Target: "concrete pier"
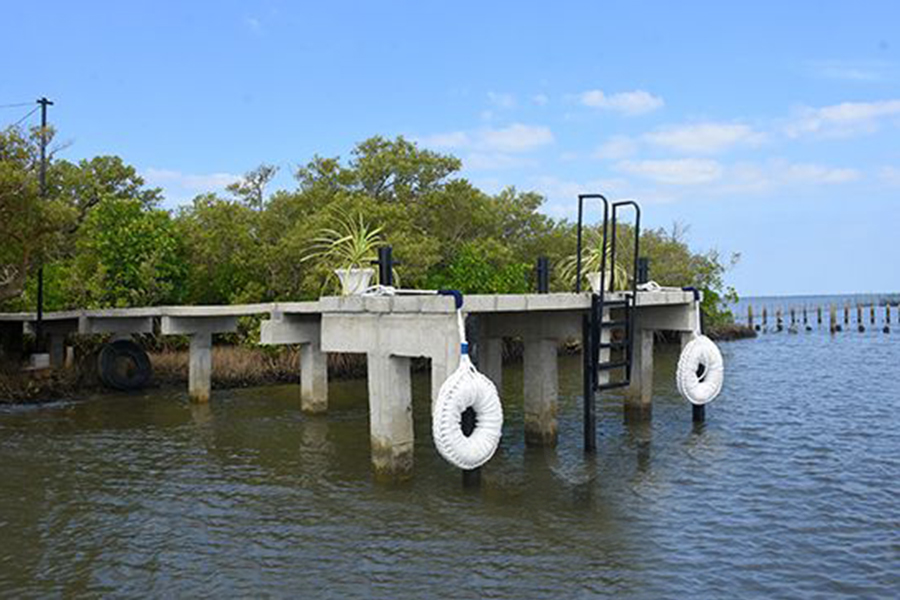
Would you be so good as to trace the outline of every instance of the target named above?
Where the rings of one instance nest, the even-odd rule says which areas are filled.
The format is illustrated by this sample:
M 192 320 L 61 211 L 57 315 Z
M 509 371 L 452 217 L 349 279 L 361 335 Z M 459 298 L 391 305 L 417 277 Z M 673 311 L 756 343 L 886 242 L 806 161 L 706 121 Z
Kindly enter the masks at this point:
M 363 353 L 367 355 L 372 463 L 377 476 L 404 479 L 414 471 L 414 439 L 410 377 L 410 358 L 425 357 L 431 361 L 431 402 L 435 399 L 442 384 L 459 365 L 459 336 L 453 298 L 440 296 L 323 297 L 316 301 L 224 306 L 164 307 L 57 312 L 44 314 L 44 332 L 55 337 L 50 346 L 59 359 L 65 335 L 105 333 L 118 337 L 157 330 L 164 335 L 187 335 L 190 339 L 189 396 L 200 404 L 210 401 L 213 334 L 236 331 L 239 317 L 261 314 L 260 344 L 297 345 L 300 349 L 300 407 L 306 413 L 323 413 L 328 406 L 327 352 Z M 504 338 L 518 338 L 524 341 L 523 415 L 526 444 L 533 446 L 555 446 L 558 438 L 558 346 L 569 339 L 581 339 L 582 318 L 591 307 L 591 295 L 575 294 L 477 295 L 465 297 L 464 313 L 477 316 L 478 368 L 495 383 L 502 396 L 503 382 L 502 350 Z M 653 336 L 655 331 L 678 331 L 686 344 L 696 327 L 696 303 L 692 292 L 663 290 L 638 293 L 635 310 L 635 340 L 631 384 L 624 395 L 626 417 L 644 419 L 651 415 L 653 374 Z M 21 343 L 22 331 L 33 331 L 34 313 L 0 314 L 0 331 L 5 355 L 13 355 Z M 622 300 L 622 293 L 608 293 L 608 301 Z M 610 350 L 600 350 L 601 362 L 609 361 Z M 610 342 L 609 329 L 602 330 L 601 342 Z M 615 320 L 620 318 L 615 309 L 604 318 Z

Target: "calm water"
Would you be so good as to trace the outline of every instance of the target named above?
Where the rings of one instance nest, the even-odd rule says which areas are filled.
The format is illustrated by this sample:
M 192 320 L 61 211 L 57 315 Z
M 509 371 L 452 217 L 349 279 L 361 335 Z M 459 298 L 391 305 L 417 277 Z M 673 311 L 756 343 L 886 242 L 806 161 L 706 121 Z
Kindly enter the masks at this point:
M 429 436 L 427 378 L 416 378 L 416 477 L 400 487 L 377 484 L 370 478 L 365 383 L 340 381 L 332 386 L 332 407 L 327 417 L 311 418 L 300 414 L 294 386 L 217 393 L 209 407 L 191 406 L 175 391 L 0 411 L 0 596 L 161 596 L 434 597 L 558 598 L 897 597 L 900 583 L 900 333 L 846 333 L 833 337 L 818 333 L 773 334 L 723 345 L 728 371 L 724 395 L 709 408 L 706 426 L 692 428 L 689 407 L 676 397 L 672 383 L 674 353 L 658 353 L 653 424 L 626 427 L 618 398 L 607 397 L 601 414 L 599 453 L 589 461 L 580 452 L 579 358 L 567 359 L 561 373 L 560 446 L 554 451 L 526 451 L 523 446 L 520 368 L 507 368 L 505 396 L 507 427 L 501 452 L 485 469 L 481 490 L 462 490 L 459 474 L 437 458 Z

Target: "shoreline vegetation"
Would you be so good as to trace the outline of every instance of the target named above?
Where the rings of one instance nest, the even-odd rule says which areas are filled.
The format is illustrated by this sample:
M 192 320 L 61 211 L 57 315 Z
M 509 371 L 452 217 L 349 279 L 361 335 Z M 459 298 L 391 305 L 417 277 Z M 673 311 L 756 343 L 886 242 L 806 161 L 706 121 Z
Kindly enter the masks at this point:
M 574 290 L 576 276 L 566 267 L 577 263 L 577 225 L 569 218 L 548 217 L 545 196 L 511 187 L 489 194 L 460 175 L 461 159 L 426 149 L 407 139 L 376 136 L 358 143 L 346 158 L 314 156 L 293 172 L 293 187 L 269 191 L 278 168 L 264 163 L 221 192 L 200 193 L 189 203 L 167 211 L 162 189 L 148 187 L 136 169 L 116 156 L 99 156 L 74 162 L 58 159 L 53 145 L 46 171 L 46 194 L 40 190 L 40 140 L 53 137 L 53 130 L 10 128 L 0 131 L 0 215 L 0 268 L 0 312 L 34 311 L 38 298 L 37 272 L 43 270 L 43 311 L 171 305 L 220 305 L 314 299 L 337 289 L 336 270 L 369 265 L 379 247 L 390 246 L 399 266 L 395 275 L 401 287 L 424 289 L 452 288 L 467 294 L 521 294 L 535 290 L 535 260 L 543 256 L 551 267 L 548 288 L 555 292 Z M 640 233 L 640 256 L 649 259 L 649 278 L 662 286 L 693 286 L 703 292 L 702 310 L 707 331 L 734 323 L 729 307 L 739 299 L 723 277 L 739 256 L 722 257 L 715 249 L 698 250 L 688 245 L 687 226 L 676 222 L 669 228 L 644 228 Z M 257 347 L 259 318 L 240 318 L 237 332 L 218 338 L 212 359 L 214 388 L 298 381 L 297 349 Z M 35 400 L 99 389 L 94 367 L 84 360 L 99 348 L 97 339 L 73 339 L 76 360 L 71 369 L 47 373 L 21 372 L 19 364 L 0 365 L 0 402 Z M 149 337 L 138 340 L 152 356 L 156 385 L 183 384 L 187 377 L 186 341 Z M 638 276 L 626 269 L 634 263 L 634 227 L 623 222 L 618 229 L 616 263 L 610 266 L 621 281 Z M 604 255 L 602 224 L 584 226 L 583 264 Z M 365 374 L 364 358 L 335 356 L 328 359 L 335 378 Z M 734 331 L 721 339 L 735 339 Z
M 79 348 L 74 362 L 67 367 L 36 372 L 23 371 L 16 365 L 7 365 L 5 370 L 0 370 L 0 404 L 17 404 L 40 403 L 75 399 L 93 394 L 109 394 L 124 393 L 104 387 L 97 376 L 93 349 Z M 294 347 L 266 348 L 239 345 L 217 345 L 213 347 L 212 366 L 212 385 L 214 389 L 229 389 L 280 384 L 295 384 L 300 382 L 299 351 Z M 171 389 L 186 390 L 189 352 L 183 348 L 163 348 L 147 349 L 154 370 L 149 389 Z M 365 355 L 329 353 L 328 358 L 329 379 L 363 379 L 366 375 Z M 711 328 L 707 334 L 714 340 L 727 341 L 756 337 L 756 332 L 747 326 L 731 324 L 723 327 Z M 504 362 L 514 363 L 522 359 L 522 343 L 516 340 L 508 340 L 504 347 Z M 560 345 L 559 354 L 580 354 L 580 344 L 575 340 Z M 413 360 L 413 369 L 421 371 L 429 367 L 426 359 Z M 664 336 L 662 341 L 669 343 L 677 342 Z

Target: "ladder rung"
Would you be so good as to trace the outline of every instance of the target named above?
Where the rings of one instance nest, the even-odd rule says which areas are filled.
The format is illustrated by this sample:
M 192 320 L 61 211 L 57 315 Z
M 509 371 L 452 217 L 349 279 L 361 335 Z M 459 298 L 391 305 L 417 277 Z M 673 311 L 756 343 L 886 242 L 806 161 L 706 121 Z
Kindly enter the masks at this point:
M 612 321 L 605 321 L 600 323 L 601 327 L 609 328 L 624 327 L 629 324 L 629 320 L 616 320 Z
M 599 391 L 608 390 L 626 387 L 630 385 L 630 381 L 626 380 L 622 381 L 597 385 L 594 390 Z
M 619 342 L 599 343 L 598 346 L 599 349 L 623 349 L 627 347 L 626 341 L 617 341 Z
M 630 302 L 627 300 L 623 300 L 605 301 L 605 300 L 600 303 L 601 308 L 615 307 L 619 306 L 623 307 L 628 306 Z
M 629 363 L 626 361 L 616 361 L 614 362 L 603 362 L 597 364 L 597 370 L 609 370 L 627 367 Z

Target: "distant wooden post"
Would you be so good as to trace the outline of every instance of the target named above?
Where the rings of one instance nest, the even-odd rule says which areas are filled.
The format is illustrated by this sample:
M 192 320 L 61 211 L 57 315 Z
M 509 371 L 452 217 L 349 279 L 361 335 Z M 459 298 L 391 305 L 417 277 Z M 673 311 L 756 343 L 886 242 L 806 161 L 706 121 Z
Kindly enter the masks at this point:
M 857 304 L 857 322 L 858 324 L 862 324 L 863 320 L 863 310 L 861 304 Z
M 752 305 L 748 304 L 748 325 L 751 329 L 753 326 L 753 312 Z
M 831 304 L 829 309 L 830 327 L 830 332 L 835 333 L 838 327 L 837 322 L 837 310 L 834 304 Z
M 762 312 L 762 324 L 764 328 L 767 326 L 767 307 L 763 305 Z
M 885 309 L 885 323 L 890 325 L 891 319 L 890 304 L 886 302 Z
M 822 308 L 820 304 L 817 308 L 817 323 L 820 327 L 821 326 L 823 321 L 822 316 Z
M 875 308 L 874 304 L 870 306 L 870 324 L 874 326 L 876 322 L 875 309 Z
M 850 309 L 849 304 L 845 304 L 844 307 L 844 323 L 845 325 L 849 325 L 849 311 Z
M 782 331 L 783 327 L 782 309 L 778 308 L 777 310 L 776 308 L 776 327 L 778 331 Z
M 808 320 L 807 307 L 808 306 L 804 305 L 803 310 L 803 324 L 806 325 L 808 324 Z

